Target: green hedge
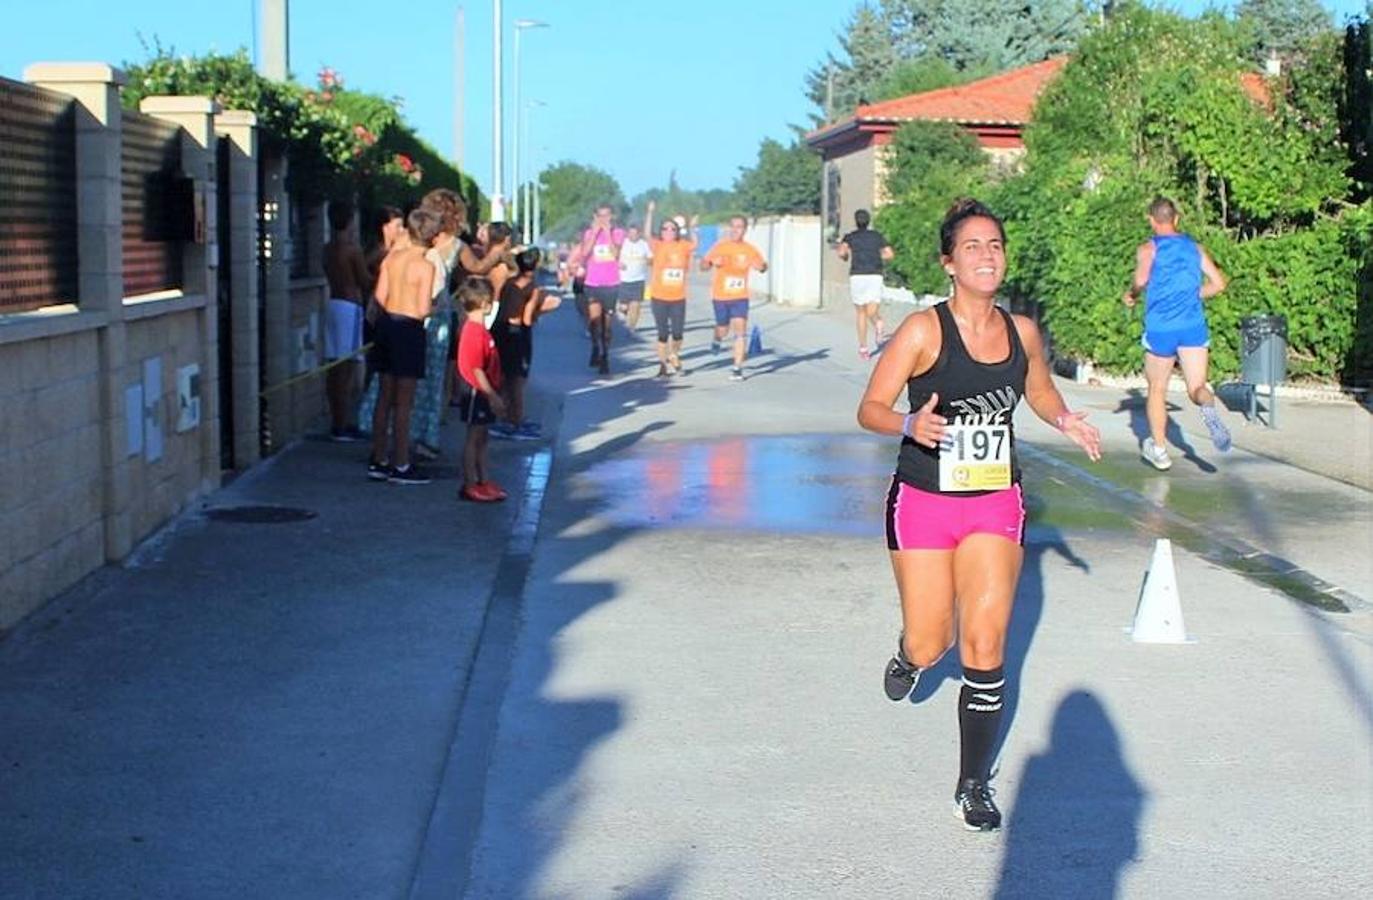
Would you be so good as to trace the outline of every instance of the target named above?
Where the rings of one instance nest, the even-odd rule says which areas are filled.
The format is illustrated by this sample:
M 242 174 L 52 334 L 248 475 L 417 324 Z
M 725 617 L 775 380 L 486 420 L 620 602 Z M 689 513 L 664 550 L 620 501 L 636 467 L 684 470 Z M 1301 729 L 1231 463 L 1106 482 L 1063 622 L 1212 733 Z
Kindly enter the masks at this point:
M 435 187 L 450 187 L 464 195 L 474 217 L 484 201 L 474 181 L 445 160 L 404 121 L 399 101 L 349 89 L 332 69 L 321 70 L 315 87 L 266 79 L 255 71 L 245 49 L 229 55 L 176 56 L 172 50 L 156 46 L 150 60 L 125 66 L 129 77 L 121 98 L 125 106 L 135 110 L 143 97 L 157 95 L 209 96 L 226 109 L 248 110 L 257 114 L 260 141 L 267 149 L 287 155 L 290 190 L 309 201 L 356 195 L 364 206 L 386 203 L 404 207 Z
M 1308 59 L 1298 78 L 1268 79 L 1264 104 L 1247 95 L 1241 78 L 1248 72 L 1233 23 L 1213 14 L 1193 21 L 1172 13 L 1131 6 L 1084 40 L 1074 58 L 1041 98 L 1028 134 L 1024 172 L 1000 185 L 986 198 L 1007 220 L 1010 254 L 1007 291 L 1042 303 L 1056 351 L 1120 373 L 1139 371 L 1142 309 L 1126 310 L 1119 300 L 1132 275 L 1135 247 L 1150 236 L 1144 212 L 1155 194 L 1170 196 L 1183 210 L 1182 228 L 1201 240 L 1230 281 L 1229 289 L 1207 303 L 1216 378 L 1223 379 L 1238 373 L 1238 322 L 1248 314 L 1277 313 L 1288 317 L 1291 377 L 1352 382 L 1367 378 L 1369 263 L 1373 217 L 1348 176 L 1350 149 L 1338 141 L 1339 45 L 1326 36 L 1307 47 Z

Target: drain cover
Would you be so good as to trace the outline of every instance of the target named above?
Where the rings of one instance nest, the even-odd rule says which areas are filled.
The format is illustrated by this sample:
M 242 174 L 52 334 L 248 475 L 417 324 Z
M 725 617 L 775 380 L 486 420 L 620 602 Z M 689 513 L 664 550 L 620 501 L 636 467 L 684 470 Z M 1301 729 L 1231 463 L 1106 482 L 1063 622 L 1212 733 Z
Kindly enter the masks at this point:
M 253 524 L 272 524 L 305 521 L 316 517 L 317 513 L 311 510 L 291 507 L 266 505 L 246 505 L 242 506 L 212 508 L 205 511 L 205 516 L 211 520 Z

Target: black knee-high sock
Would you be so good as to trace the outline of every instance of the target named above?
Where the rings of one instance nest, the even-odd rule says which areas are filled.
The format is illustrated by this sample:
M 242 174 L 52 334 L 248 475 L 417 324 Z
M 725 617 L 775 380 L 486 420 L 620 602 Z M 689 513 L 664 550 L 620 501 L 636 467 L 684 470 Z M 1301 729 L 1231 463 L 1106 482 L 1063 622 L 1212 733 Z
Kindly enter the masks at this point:
M 983 780 L 989 777 L 990 753 L 999 732 L 1002 717 L 1005 682 L 1003 666 L 984 671 L 964 667 L 963 672 L 963 684 L 959 700 L 959 717 L 961 744 L 960 782 L 968 778 Z

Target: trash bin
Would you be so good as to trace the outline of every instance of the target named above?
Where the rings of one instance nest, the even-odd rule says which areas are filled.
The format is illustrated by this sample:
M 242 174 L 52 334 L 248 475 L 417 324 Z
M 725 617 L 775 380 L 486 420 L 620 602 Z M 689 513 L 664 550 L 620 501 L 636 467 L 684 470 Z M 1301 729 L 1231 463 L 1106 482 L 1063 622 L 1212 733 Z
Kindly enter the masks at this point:
M 1276 407 L 1276 386 L 1286 379 L 1287 332 L 1287 319 L 1281 315 L 1258 315 L 1242 318 L 1240 324 L 1241 339 L 1240 344 L 1241 382 L 1248 387 L 1250 419 L 1257 415 L 1257 385 L 1267 385 L 1269 392 L 1269 427 L 1275 427 Z

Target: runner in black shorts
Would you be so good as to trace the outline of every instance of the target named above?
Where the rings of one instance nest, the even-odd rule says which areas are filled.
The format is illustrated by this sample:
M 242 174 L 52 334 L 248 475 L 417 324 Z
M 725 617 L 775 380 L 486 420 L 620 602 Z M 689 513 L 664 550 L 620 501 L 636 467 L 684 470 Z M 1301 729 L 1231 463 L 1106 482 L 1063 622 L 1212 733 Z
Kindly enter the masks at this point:
M 1029 318 L 1007 314 L 993 304 L 1006 268 L 1004 230 L 993 213 L 977 201 L 963 200 L 948 211 L 940 230 L 941 260 L 953 283 L 950 300 L 907 317 L 879 358 L 858 411 L 859 425 L 877 433 L 902 437 L 896 472 L 887 495 L 887 539 L 901 602 L 903 629 L 884 674 L 884 692 L 894 701 L 904 700 L 913 690 L 921 671 L 934 665 L 957 638 L 964 683 L 959 697 L 960 771 L 954 795 L 956 813 L 970 830 L 992 831 L 1002 822 L 989 788 L 991 754 L 1000 730 L 1006 682 L 1003 666 L 1005 639 L 1023 556 L 1024 512 L 1012 415 L 1023 395 L 1039 418 L 1054 425 L 1095 460 L 1101 455 L 1099 434 L 1082 413 L 1070 412 L 1050 376 L 1038 328 Z M 911 412 L 903 415 L 892 408 L 904 390 Z

